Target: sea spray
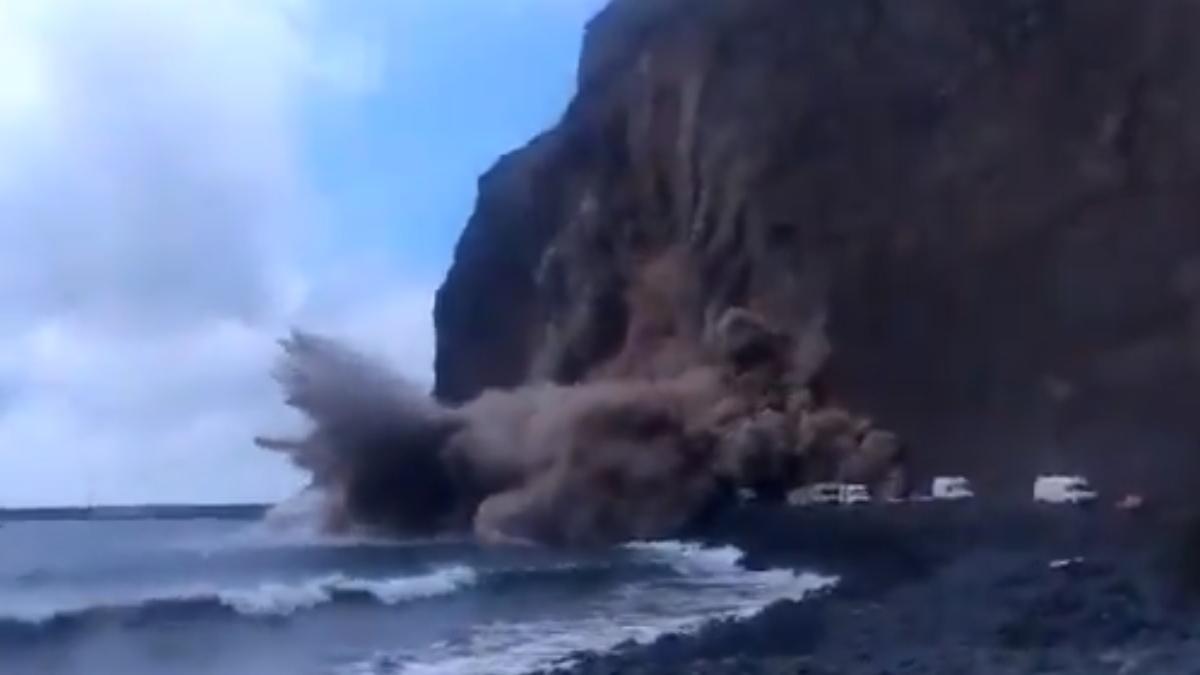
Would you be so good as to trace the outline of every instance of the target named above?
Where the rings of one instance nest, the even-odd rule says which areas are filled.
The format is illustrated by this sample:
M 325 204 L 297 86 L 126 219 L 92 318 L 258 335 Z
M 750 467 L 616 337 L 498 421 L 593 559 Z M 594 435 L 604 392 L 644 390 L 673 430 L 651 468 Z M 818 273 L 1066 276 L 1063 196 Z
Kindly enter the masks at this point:
M 314 425 L 307 437 L 296 440 L 259 439 L 259 445 L 284 452 L 313 476 L 311 489 L 322 492 L 323 523 L 333 528 L 359 524 L 411 535 L 470 530 L 491 541 L 531 541 L 561 544 L 592 544 L 657 536 L 674 531 L 703 509 L 718 488 L 716 438 L 698 422 L 719 396 L 722 381 L 716 370 L 698 369 L 662 381 L 606 382 L 570 387 L 548 385 L 489 392 L 457 410 L 440 406 L 384 367 L 329 339 L 298 333 L 282 343 L 286 353 L 277 372 L 289 404 L 304 412 Z

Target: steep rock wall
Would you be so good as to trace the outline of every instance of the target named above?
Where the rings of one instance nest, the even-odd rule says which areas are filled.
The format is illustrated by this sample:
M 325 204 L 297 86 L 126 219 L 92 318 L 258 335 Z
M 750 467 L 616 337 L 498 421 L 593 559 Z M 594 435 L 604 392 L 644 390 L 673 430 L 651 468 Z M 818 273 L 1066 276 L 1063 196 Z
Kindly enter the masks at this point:
M 481 180 L 478 207 L 463 235 L 435 309 L 438 338 L 436 395 L 460 403 L 489 388 L 539 381 L 574 382 L 616 377 L 650 378 L 675 374 L 696 358 L 725 309 L 744 306 L 787 335 L 823 397 L 869 413 L 904 436 L 917 477 L 947 470 L 971 475 L 991 494 L 1026 494 L 1035 471 L 1082 470 L 1105 489 L 1185 496 L 1200 483 L 1200 51 L 1200 3 L 1184 0 L 616 0 L 589 25 L 576 97 L 558 126 L 504 159 Z

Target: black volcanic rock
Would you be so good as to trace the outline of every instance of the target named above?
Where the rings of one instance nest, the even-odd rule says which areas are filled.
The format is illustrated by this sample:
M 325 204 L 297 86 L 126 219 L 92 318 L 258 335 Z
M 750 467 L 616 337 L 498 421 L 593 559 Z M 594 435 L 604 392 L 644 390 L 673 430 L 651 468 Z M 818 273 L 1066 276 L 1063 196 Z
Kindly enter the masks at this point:
M 437 301 L 437 395 L 448 402 L 466 401 L 485 389 L 546 380 L 568 383 L 608 377 L 653 377 L 685 368 L 728 307 L 749 309 L 790 338 L 799 359 L 822 371 L 819 390 L 828 400 L 867 412 L 905 439 L 914 476 L 950 471 L 973 476 L 982 494 L 1016 494 L 1026 499 L 1035 472 L 1065 469 L 1089 474 L 1102 490 L 1188 496 L 1200 473 L 1200 151 L 1200 3 L 1175 0 L 616 0 L 590 24 L 580 70 L 580 90 L 558 126 L 500 162 L 480 182 L 479 200 Z
M 1064 675 L 1177 674 L 1195 672 L 1200 653 L 1196 606 L 1179 602 L 1174 577 L 1162 568 L 1162 544 L 1177 532 L 1180 523 L 1023 506 L 1012 510 L 937 503 L 871 510 L 751 510 L 733 514 L 709 533 L 718 542 L 732 541 L 749 552 L 751 564 L 769 567 L 790 566 L 836 575 L 841 579 L 832 590 L 800 602 L 781 602 L 746 621 L 712 623 L 694 635 L 668 637 L 644 646 L 630 646 L 605 654 L 588 654 L 555 675 L 703 673 L 710 675 L 847 675 L 985 673 L 989 675 L 1060 674 Z

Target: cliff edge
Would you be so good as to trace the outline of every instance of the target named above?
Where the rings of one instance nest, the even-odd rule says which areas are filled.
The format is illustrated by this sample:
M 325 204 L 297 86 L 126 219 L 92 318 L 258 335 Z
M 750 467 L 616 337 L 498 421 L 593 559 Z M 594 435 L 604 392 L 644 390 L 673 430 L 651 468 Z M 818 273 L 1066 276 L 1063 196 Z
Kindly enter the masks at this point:
M 436 395 L 445 402 L 464 403 L 490 387 L 672 377 L 698 361 L 732 308 L 756 317 L 786 338 L 797 380 L 827 404 L 863 411 L 905 439 L 910 475 L 969 474 L 983 494 L 1027 496 L 1035 472 L 1084 472 L 1103 490 L 1179 497 L 1200 486 L 1200 78 L 1200 2 L 1170 0 L 616 0 L 588 26 L 577 95 L 557 126 L 503 159 L 480 181 L 478 202 L 437 299 Z

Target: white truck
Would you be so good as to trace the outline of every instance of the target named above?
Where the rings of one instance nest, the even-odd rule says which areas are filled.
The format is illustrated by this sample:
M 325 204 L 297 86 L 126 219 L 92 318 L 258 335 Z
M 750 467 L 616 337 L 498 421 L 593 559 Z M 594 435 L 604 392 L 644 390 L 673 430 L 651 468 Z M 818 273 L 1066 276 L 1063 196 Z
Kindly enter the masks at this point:
M 961 476 L 941 476 L 933 479 L 930 494 L 932 499 L 954 501 L 970 499 L 974 498 L 975 494 L 968 479 Z
M 869 503 L 871 498 L 868 488 L 861 484 L 837 483 L 819 483 L 794 490 L 788 494 L 788 504 L 795 506 L 820 505 L 853 505 Z
M 1035 482 L 1033 492 L 1034 501 L 1053 504 L 1080 504 L 1094 502 L 1098 495 L 1091 487 L 1087 479 L 1081 476 L 1054 475 L 1038 476 Z

